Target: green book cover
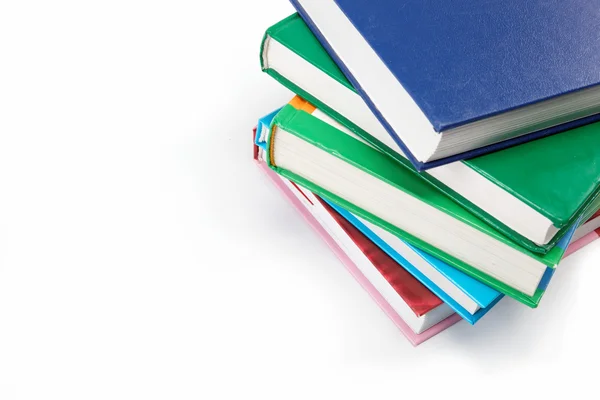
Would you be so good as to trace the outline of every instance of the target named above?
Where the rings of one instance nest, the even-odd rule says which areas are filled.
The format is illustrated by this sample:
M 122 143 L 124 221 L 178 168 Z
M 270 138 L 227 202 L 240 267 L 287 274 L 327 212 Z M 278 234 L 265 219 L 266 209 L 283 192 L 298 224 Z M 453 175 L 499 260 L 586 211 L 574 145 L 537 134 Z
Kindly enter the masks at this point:
M 273 121 L 271 129 L 277 126 L 311 144 L 355 166 L 400 190 L 507 245 L 542 263 L 548 267 L 547 274 L 551 274 L 564 253 L 565 246 L 557 246 L 544 255 L 534 253 L 517 245 L 484 221 L 463 208 L 435 187 L 383 153 L 351 137 L 305 111 L 288 104 L 278 113 Z M 483 282 L 489 286 L 518 300 L 531 307 L 537 306 L 544 292 L 544 287 L 540 286 L 533 296 L 523 293 L 451 255 L 408 233 L 291 171 L 277 167 L 277 160 L 273 160 L 273 134 L 268 141 L 267 164 L 281 175 L 305 187 L 309 190 L 347 209 L 353 213 L 387 230 L 409 243 L 424 250 L 460 270 Z
M 558 134 L 470 160 L 461 161 L 466 165 L 523 202 L 548 219 L 559 231 L 547 245 L 539 245 L 512 229 L 427 173 L 417 175 L 434 185 L 454 200 L 519 245 L 533 252 L 544 254 L 552 249 L 576 221 L 592 215 L 600 204 L 600 122 L 575 129 L 565 134 Z M 267 65 L 263 56 L 268 39 L 276 40 L 350 91 L 356 91 L 300 17 L 294 14 L 268 29 L 261 50 L 261 64 L 265 72 L 293 91 L 317 106 L 322 111 L 407 168 L 417 174 L 410 162 L 386 145 L 328 106 L 318 98 L 302 89 Z

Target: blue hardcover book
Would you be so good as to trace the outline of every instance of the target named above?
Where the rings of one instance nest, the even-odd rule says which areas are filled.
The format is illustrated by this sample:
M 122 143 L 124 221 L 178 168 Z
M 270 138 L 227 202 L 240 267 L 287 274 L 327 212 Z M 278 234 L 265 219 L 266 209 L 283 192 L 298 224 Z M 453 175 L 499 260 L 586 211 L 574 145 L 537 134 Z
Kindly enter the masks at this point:
M 566 3 L 562 0 L 481 2 L 457 0 L 412 1 L 408 0 L 291 0 L 300 14 L 386 129 L 417 169 L 421 170 L 477 156 L 600 120 L 600 0 L 576 0 Z
M 367 237 L 426 286 L 430 290 L 457 312 L 461 317 L 473 325 L 497 303 L 502 299 L 503 295 L 482 283 L 455 269 L 438 259 L 404 242 L 390 233 L 358 217 L 336 204 L 326 201 L 332 208 L 360 230 Z

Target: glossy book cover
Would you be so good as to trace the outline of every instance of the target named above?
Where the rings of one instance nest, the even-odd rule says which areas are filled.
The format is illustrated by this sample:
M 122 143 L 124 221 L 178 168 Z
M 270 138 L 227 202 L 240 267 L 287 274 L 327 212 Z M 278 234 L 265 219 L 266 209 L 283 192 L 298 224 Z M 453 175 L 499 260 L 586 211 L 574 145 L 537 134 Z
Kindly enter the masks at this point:
M 271 162 L 269 155 L 272 151 L 269 139 L 267 155 L 269 165 L 278 173 L 359 216 L 389 231 L 409 243 L 432 254 L 456 268 L 487 284 L 497 290 L 533 307 L 537 306 L 543 294 L 546 282 L 552 274 L 556 265 L 560 260 L 572 235 L 568 234 L 549 252 L 543 256 L 531 252 L 518 246 L 487 224 L 452 201 L 445 195 L 410 171 L 401 167 L 391 159 L 378 151 L 345 134 L 328 124 L 315 118 L 309 114 L 287 104 L 275 117 L 272 128 L 279 126 L 287 132 L 310 143 L 384 181 L 388 184 L 474 228 L 515 250 L 547 266 L 547 271 L 538 288 L 533 294 L 525 294 L 455 257 L 406 232 L 357 206 L 290 171 L 280 168 Z
M 415 248 L 435 269 L 448 279 L 453 286 L 464 293 L 479 305 L 480 309 L 473 314 L 462 306 L 409 262 L 401 256 L 390 246 L 362 223 L 353 215 L 346 210 L 326 200 L 319 199 L 328 205 L 336 215 L 334 216 L 340 225 L 347 226 L 351 224 L 410 273 L 458 313 L 464 319 L 473 325 L 486 314 L 502 297 L 500 293 L 480 282 L 438 260 L 434 257 L 425 255 Z M 316 110 L 309 103 L 296 96 L 288 103 L 298 109 L 310 113 Z M 267 135 L 256 134 L 255 139 L 255 144 L 265 152 Z M 261 125 L 269 125 L 274 117 L 273 113 L 259 120 L 257 131 L 261 132 Z M 300 189 L 294 184 L 296 188 Z
M 473 4 L 459 0 L 424 2 L 381 0 L 367 3 L 355 0 L 318 1 L 312 0 L 290 0 L 294 6 L 373 112 L 419 171 L 467 158 L 471 158 L 587 124 L 600 119 L 598 105 L 591 100 L 564 117 L 555 113 L 533 118 L 527 127 L 512 131 L 497 141 L 484 141 L 470 150 L 426 162 L 416 158 L 398 134 L 395 118 L 407 112 L 399 107 L 392 112 L 391 104 L 382 107 L 385 91 L 370 80 L 371 85 L 364 86 L 369 67 L 387 80 L 388 86 L 401 87 L 426 130 L 433 132 L 443 132 L 574 93 L 595 90 L 600 80 L 600 43 L 592 39 L 600 28 L 598 0 L 582 0 L 567 7 L 559 0 L 545 2 L 529 1 L 489 2 Z M 351 57 L 353 47 L 370 56 L 365 66 L 359 66 L 364 58 Z M 362 68 L 362 78 L 356 71 Z M 343 28 L 344 35 L 337 34 Z

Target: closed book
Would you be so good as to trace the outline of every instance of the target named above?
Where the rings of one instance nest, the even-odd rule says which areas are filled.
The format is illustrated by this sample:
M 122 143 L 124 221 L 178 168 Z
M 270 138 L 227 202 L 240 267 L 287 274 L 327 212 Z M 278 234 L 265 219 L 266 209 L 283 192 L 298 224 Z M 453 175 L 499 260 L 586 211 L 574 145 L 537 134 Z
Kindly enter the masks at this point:
M 520 245 L 534 252 L 543 254 L 553 247 L 577 220 L 585 219 L 599 207 L 600 179 L 600 122 L 589 125 L 484 156 L 427 170 L 420 175 L 463 206 Z M 399 146 L 393 141 L 362 99 L 300 17 L 296 14 L 279 22 L 267 30 L 262 46 L 261 57 L 263 70 L 296 93 L 306 98 L 320 110 L 378 149 L 396 160 L 407 168 L 414 169 Z
M 590 233 L 600 228 L 600 211 L 598 211 L 590 218 L 587 221 L 577 228 L 574 235 L 573 234 L 572 242 L 576 241 Z
M 338 224 L 334 235 L 329 232 L 323 221 L 316 218 L 292 186 L 286 185 L 284 180 L 267 167 L 260 158 L 259 148 L 254 145 L 254 154 L 259 166 L 285 197 L 328 245 L 348 270 L 413 345 L 418 345 L 448 328 L 462 319 L 435 295 L 414 278 L 357 230 L 349 224 L 345 226 L 346 231 Z M 380 274 L 379 279 L 371 278 L 374 283 L 365 276 L 357 264 L 370 264 L 370 268 Z M 375 285 L 387 285 L 387 290 L 379 291 Z
M 536 254 L 516 244 L 489 225 L 457 204 L 440 191 L 364 141 L 352 137 L 308 113 L 288 104 L 275 116 L 267 142 L 267 160 L 270 167 L 283 176 L 360 217 L 390 232 L 417 248 L 421 249 L 497 290 L 533 307 L 537 306 L 556 265 L 561 258 L 571 238 L 574 228 L 551 250 L 545 255 Z
M 577 240 L 571 243 L 567 249 L 564 256 L 565 257 L 569 256 L 595 241 L 600 237 L 600 228 L 598 228 L 577 239 Z
M 292 0 L 293 4 L 388 131 L 418 169 L 425 169 L 480 155 L 572 128 L 600 119 L 600 42 L 596 39 L 600 26 L 600 2 L 596 0 L 579 0 L 566 5 L 562 0 L 540 1 L 469 2 L 461 0 L 439 0 L 423 2 L 404 0 L 380 0 L 367 2 L 358 0 Z
M 322 199 L 310 192 L 291 183 L 292 193 L 302 193 L 301 200 L 308 204 L 313 213 L 320 209 L 322 215 L 329 213 L 319 204 L 325 201 L 341 217 L 352 224 L 374 243 L 452 308 L 464 319 L 473 325 L 490 310 L 502 297 L 500 293 L 475 279 L 435 258 L 426 254 L 410 245 L 405 243 L 390 233 L 359 218 L 335 204 Z M 266 149 L 267 128 L 273 119 L 273 112 L 263 118 L 259 119 L 255 144 L 263 153 Z M 296 97 L 289 103 L 304 111 L 315 113 L 315 109 L 307 102 Z M 282 177 L 284 183 L 288 181 Z

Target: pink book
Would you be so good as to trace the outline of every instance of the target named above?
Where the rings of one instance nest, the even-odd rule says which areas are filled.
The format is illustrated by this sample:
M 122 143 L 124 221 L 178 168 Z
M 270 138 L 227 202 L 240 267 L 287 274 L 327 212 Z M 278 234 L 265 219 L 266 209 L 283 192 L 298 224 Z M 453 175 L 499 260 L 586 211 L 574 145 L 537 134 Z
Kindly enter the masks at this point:
M 579 250 L 592 242 L 600 237 L 600 211 L 597 211 L 588 221 L 579 227 L 576 231 L 574 235 L 571 243 L 563 255 L 563 259 Z
M 587 234 L 575 241 L 571 243 L 564 254 L 563 259 L 571 255 L 586 246 L 600 237 L 600 229 L 597 229 Z

